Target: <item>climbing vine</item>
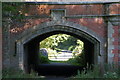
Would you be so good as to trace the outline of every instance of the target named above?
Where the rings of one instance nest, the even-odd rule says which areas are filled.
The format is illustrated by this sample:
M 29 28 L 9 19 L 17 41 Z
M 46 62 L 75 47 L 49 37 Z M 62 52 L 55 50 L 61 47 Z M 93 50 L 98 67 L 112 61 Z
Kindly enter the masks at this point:
M 23 19 L 25 11 L 22 11 L 23 6 L 25 6 L 25 3 L 3 3 L 2 6 L 2 16 L 4 17 L 8 17 L 12 19 Z

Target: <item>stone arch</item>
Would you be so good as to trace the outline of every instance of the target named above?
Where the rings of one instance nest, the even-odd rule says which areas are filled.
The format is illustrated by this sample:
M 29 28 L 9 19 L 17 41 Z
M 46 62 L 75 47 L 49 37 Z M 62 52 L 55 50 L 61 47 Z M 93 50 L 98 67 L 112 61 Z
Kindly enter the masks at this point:
M 100 36 L 91 30 L 86 27 L 82 26 L 78 24 L 72 23 L 74 22 L 70 22 L 63 20 L 61 21 L 54 21 L 46 22 L 42 24 L 35 26 L 23 32 L 16 42 L 17 44 L 17 53 L 19 56 L 19 67 L 23 69 L 24 70 L 25 70 L 25 66 L 28 66 L 24 63 L 26 63 L 25 58 L 25 56 L 28 56 L 24 53 L 26 53 L 25 48 L 26 48 L 25 45 L 26 44 L 33 40 L 36 40 L 39 36 L 43 35 L 46 36 L 42 39 L 41 40 L 45 39 L 47 37 L 52 35 L 53 34 L 57 34 L 59 32 L 66 33 L 71 35 L 75 35 L 81 38 L 82 39 L 88 40 L 89 41 L 94 44 L 94 63 L 96 64 L 100 62 L 104 63 L 102 62 L 104 62 L 103 54 L 105 51 L 103 46 L 104 44 L 104 39 Z M 36 42 L 38 41 L 33 41 Z M 44 35 L 45 34 L 47 35 Z

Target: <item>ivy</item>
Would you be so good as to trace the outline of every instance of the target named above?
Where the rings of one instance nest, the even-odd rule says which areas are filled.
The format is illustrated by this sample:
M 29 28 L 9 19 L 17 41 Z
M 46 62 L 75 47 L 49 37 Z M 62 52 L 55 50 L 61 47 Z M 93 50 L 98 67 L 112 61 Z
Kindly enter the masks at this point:
M 9 2 L 4 2 L 6 3 L 2 3 L 2 15 L 3 17 L 7 17 L 13 20 L 14 19 L 22 19 L 26 16 L 24 16 L 24 12 L 22 11 L 22 7 L 25 6 L 25 3 L 22 3 L 18 2 L 20 3 L 13 2 L 15 3 L 11 2 L 7 3 Z

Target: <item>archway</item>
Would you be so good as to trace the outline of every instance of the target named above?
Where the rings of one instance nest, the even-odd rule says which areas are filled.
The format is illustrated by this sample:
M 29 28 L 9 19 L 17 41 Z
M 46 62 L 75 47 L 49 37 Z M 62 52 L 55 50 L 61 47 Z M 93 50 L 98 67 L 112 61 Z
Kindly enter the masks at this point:
M 25 32 L 23 32 L 21 37 L 17 40 L 17 54 L 19 54 L 19 60 L 20 68 L 24 70 L 26 72 L 30 72 L 30 68 L 33 67 L 39 63 L 37 63 L 38 61 L 39 46 L 39 42 L 48 37 L 55 34 L 62 33 L 68 34 L 73 36 L 76 37 L 84 42 L 85 47 L 85 51 L 86 53 L 90 53 L 91 54 L 86 54 L 86 60 L 87 60 L 89 64 L 97 64 L 99 62 L 99 58 L 104 51 L 104 49 L 102 47 L 103 42 L 104 42 L 102 38 L 98 35 L 89 29 L 85 27 L 71 22 L 63 21 L 56 22 L 54 21 L 50 21 L 52 22 L 47 22 L 39 25 L 29 29 Z

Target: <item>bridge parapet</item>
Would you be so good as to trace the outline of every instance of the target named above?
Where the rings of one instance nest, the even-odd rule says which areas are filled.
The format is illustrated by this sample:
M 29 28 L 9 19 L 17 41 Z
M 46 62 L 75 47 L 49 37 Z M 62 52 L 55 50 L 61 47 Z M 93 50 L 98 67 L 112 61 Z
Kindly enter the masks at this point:
M 36 4 L 31 5 L 31 3 L 29 3 L 31 7 L 28 9 L 28 12 L 32 11 L 31 12 L 32 15 L 25 16 L 24 18 L 27 19 L 30 24 L 26 24 L 23 26 L 15 26 L 5 25 L 8 22 L 10 22 L 10 20 L 6 21 L 6 19 L 4 25 L 3 31 L 4 39 L 4 44 L 3 48 L 4 52 L 4 60 L 3 64 L 7 67 L 7 66 L 10 67 L 11 62 L 13 65 L 13 67 L 19 63 L 19 59 L 20 55 L 16 54 L 16 47 L 18 50 L 18 47 L 16 45 L 17 41 L 16 40 L 23 35 L 25 35 L 25 39 L 27 37 L 26 41 L 29 40 L 29 39 L 32 40 L 34 36 L 32 35 L 36 35 L 36 36 L 44 34 L 48 32 L 57 31 L 68 31 L 69 33 L 73 33 L 85 38 L 91 41 L 92 43 L 93 41 L 94 40 L 90 40 L 95 38 L 99 40 L 99 37 L 102 43 L 100 43 L 102 47 L 100 50 L 102 54 L 103 58 L 100 59 L 101 63 L 108 59 L 108 62 L 112 63 L 113 62 L 118 63 L 120 64 L 120 21 L 120 11 L 119 4 L 115 6 L 118 8 L 115 8 L 111 9 L 113 7 L 110 7 L 114 4 L 112 2 L 110 3 L 67 3 L 50 3 L 52 4 L 47 3 L 41 3 L 37 4 L 41 7 L 42 4 L 42 8 L 37 9 L 36 5 L 35 7 Z M 16 34 L 15 32 L 13 36 L 13 33 L 10 34 L 9 29 L 14 30 L 15 30 Z M 90 38 L 88 39 L 87 34 L 92 36 L 94 38 Z M 38 11 L 36 11 L 32 9 L 30 8 L 34 7 Z M 43 7 L 45 5 L 43 4 L 47 4 L 46 7 L 47 8 Z M 42 11 L 41 9 L 45 10 L 45 11 L 41 12 Z M 29 32 L 26 36 L 27 31 L 29 31 Z M 102 7 L 106 6 L 106 9 Z M 113 11 L 116 9 L 118 11 Z M 30 39 L 29 35 L 31 36 L 31 39 Z M 110 9 L 112 10 L 110 12 L 109 9 Z M 22 43 L 18 43 L 18 44 L 22 44 L 23 45 Z M 44 12 L 47 11 L 49 12 L 47 13 L 48 12 Z M 46 16 L 43 15 L 47 14 L 46 15 Z M 20 56 L 23 57 L 23 56 L 24 55 Z M 11 56 L 10 57 L 10 58 L 7 57 Z M 114 5 L 116 4 L 115 2 Z M 33 15 L 36 14 L 38 15 Z M 107 24 L 108 21 L 108 26 Z M 40 26 L 35 26 L 38 25 Z M 83 35 L 85 34 L 86 36 Z M 105 50 L 107 49 L 108 51 Z M 22 49 L 20 52 L 21 53 Z M 50 15 L 49 13 L 50 11 Z M 101 38 L 102 36 L 102 40 Z

